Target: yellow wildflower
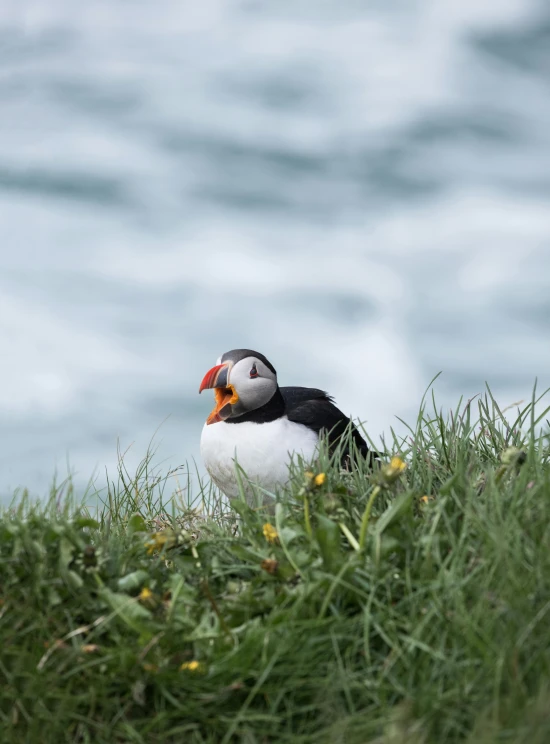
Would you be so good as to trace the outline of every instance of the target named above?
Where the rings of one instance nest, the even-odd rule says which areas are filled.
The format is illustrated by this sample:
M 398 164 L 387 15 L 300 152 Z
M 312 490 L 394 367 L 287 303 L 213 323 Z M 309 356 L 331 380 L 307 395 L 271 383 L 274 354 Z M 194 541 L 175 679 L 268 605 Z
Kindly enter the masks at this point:
M 201 672 L 204 666 L 197 660 L 193 660 L 191 661 L 182 663 L 180 667 L 180 671 Z
M 387 485 L 391 484 L 398 479 L 401 474 L 406 470 L 407 466 L 404 460 L 398 456 L 393 456 L 390 461 L 381 467 L 381 475 L 383 482 Z
M 406 463 L 398 456 L 391 457 L 390 466 L 393 470 L 399 473 L 403 472 L 407 467 Z
M 324 473 L 319 473 L 319 474 L 315 476 L 314 480 L 315 486 L 321 486 L 325 483 L 326 479 L 326 474 Z
M 420 501 L 427 504 L 429 501 L 429 497 L 426 495 L 425 495 L 421 497 Z
M 150 599 L 153 595 L 152 591 L 147 587 L 143 587 L 139 595 L 138 594 L 138 599 L 141 601 L 145 601 Z
M 270 523 L 263 524 L 263 534 L 268 543 L 274 543 L 278 538 L 278 534 L 276 530 Z
M 162 549 L 168 540 L 168 536 L 165 531 L 157 532 L 152 534 L 150 539 L 147 544 L 147 553 L 150 555 Z

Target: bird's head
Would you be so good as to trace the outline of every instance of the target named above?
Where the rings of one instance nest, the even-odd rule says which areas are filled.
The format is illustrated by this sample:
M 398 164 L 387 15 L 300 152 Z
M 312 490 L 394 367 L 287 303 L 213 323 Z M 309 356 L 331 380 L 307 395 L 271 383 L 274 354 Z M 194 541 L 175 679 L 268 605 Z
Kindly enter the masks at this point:
M 215 366 L 206 373 L 199 388 L 199 393 L 206 389 L 214 388 L 215 406 L 205 422 L 211 424 L 230 418 L 234 418 L 259 408 L 269 402 L 278 389 L 276 370 L 262 354 L 248 349 L 237 349 L 225 353 L 218 360 Z

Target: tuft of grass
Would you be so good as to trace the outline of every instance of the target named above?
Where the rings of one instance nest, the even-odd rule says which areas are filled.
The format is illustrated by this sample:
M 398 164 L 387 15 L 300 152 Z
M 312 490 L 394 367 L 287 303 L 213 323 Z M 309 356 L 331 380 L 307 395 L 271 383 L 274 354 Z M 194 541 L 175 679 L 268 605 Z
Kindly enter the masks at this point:
M 97 508 L 79 506 L 56 490 L 48 504 L 32 504 L 24 498 L 0 519 L 0 742 L 142 743 L 322 742 L 354 744 L 423 744 L 444 742 L 545 744 L 550 738 L 550 448 L 539 397 L 506 417 L 489 391 L 482 399 L 461 404 L 446 417 L 423 399 L 418 419 L 403 438 L 395 434 L 379 448 L 383 463 L 372 472 L 364 464 L 341 472 L 338 451 L 330 457 L 325 446 L 313 466 L 294 462 L 288 489 L 267 509 L 253 509 L 240 499 L 228 505 L 207 485 L 191 501 L 184 471 L 160 472 L 148 455 L 133 476 L 121 465 L 116 482 L 109 479 Z

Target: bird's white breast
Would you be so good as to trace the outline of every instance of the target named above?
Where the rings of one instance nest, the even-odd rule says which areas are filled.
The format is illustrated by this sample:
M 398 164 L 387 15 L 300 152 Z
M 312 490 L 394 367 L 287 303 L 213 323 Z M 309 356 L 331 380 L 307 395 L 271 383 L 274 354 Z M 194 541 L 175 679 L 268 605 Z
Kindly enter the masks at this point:
M 222 422 L 204 426 L 201 437 L 201 453 L 206 467 L 212 479 L 230 499 L 239 496 L 239 490 L 235 462 L 245 472 L 246 478 L 242 477 L 243 485 L 248 480 L 271 492 L 288 481 L 289 473 L 288 468 L 293 454 L 300 454 L 308 463 L 313 459 L 318 443 L 318 435 L 304 425 L 289 421 L 286 416 L 271 422 L 261 424 L 246 422 L 230 424 Z M 251 489 L 247 489 L 247 499 L 254 500 Z

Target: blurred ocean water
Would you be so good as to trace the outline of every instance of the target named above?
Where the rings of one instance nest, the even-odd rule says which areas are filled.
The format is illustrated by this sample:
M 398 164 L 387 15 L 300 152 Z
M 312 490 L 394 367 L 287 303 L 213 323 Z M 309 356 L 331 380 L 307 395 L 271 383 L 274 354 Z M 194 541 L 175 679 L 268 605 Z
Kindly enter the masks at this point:
M 442 407 L 481 392 L 487 379 L 502 405 L 529 398 L 537 375 L 540 388 L 550 385 L 550 5 L 532 0 L 377 2 L 298 0 L 274 3 L 203 0 L 199 3 L 93 0 L 76 5 L 68 0 L 4 0 L 0 28 L 0 495 L 5 501 L 20 484 L 45 494 L 55 469 L 62 478 L 69 464 L 81 486 L 95 469 L 115 471 L 117 440 L 139 460 L 159 424 L 159 458 L 175 466 L 198 455 L 199 433 L 212 401 L 196 394 L 201 377 L 223 351 L 242 346 L 257 348 L 274 362 L 282 384 L 312 385 L 330 390 L 343 410 L 363 420 L 373 437 L 415 414 L 426 384 L 441 370 L 435 393 Z

